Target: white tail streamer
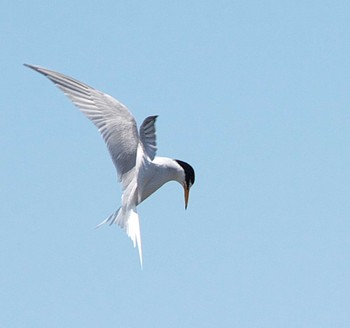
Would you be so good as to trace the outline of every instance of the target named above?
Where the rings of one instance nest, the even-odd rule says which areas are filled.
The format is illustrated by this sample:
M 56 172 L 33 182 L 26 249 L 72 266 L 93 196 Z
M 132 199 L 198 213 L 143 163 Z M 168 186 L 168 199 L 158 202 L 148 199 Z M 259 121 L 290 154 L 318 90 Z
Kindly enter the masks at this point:
M 139 217 L 136 209 L 129 209 L 126 213 L 120 207 L 116 212 L 112 214 L 106 219 L 96 226 L 97 229 L 102 225 L 106 223 L 113 224 L 118 224 L 127 234 L 133 242 L 134 247 L 138 247 L 139 256 L 140 260 L 141 268 L 143 267 L 142 248 L 141 238 L 140 225 Z

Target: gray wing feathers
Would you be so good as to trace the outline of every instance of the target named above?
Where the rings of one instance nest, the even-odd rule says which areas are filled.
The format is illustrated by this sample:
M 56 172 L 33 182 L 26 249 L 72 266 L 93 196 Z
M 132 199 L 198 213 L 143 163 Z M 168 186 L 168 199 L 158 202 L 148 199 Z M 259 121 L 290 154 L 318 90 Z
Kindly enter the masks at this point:
M 99 130 L 107 146 L 115 166 L 118 172 L 119 178 L 135 166 L 136 160 L 136 152 L 139 141 L 135 119 L 125 106 L 112 97 L 74 79 L 59 73 L 39 67 L 30 65 L 25 65 L 44 75 L 57 85 L 73 102 L 94 124 Z
M 157 148 L 156 139 L 156 135 L 155 122 L 158 116 L 150 116 L 145 119 L 140 127 L 140 131 L 139 131 L 141 143 L 142 143 L 144 151 L 150 159 L 151 160 L 153 160 L 156 154 Z

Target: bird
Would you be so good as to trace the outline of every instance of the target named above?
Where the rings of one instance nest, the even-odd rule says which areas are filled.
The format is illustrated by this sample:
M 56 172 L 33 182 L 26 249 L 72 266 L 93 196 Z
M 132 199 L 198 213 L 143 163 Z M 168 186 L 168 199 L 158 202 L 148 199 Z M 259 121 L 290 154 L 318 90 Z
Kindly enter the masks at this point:
M 131 239 L 134 247 L 138 249 L 141 269 L 143 265 L 142 247 L 139 216 L 137 210 L 137 206 L 165 184 L 170 181 L 176 181 L 182 185 L 184 192 L 185 209 L 187 209 L 190 189 L 195 181 L 195 173 L 192 165 L 180 160 L 156 156 L 157 148 L 155 123 L 158 115 L 149 116 L 145 118 L 138 131 L 135 119 L 126 106 L 111 96 L 75 79 L 65 75 L 36 65 L 23 64 L 27 67 L 45 76 L 55 84 L 80 110 L 97 127 L 105 142 L 117 172 L 118 179 L 122 186 L 121 207 L 96 226 L 98 227 L 106 223 L 119 225 Z

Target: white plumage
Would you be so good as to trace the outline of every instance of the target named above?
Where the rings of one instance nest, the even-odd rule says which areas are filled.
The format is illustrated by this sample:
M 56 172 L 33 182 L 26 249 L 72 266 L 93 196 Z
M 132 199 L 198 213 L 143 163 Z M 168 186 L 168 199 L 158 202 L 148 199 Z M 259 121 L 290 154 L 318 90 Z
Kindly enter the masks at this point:
M 133 242 L 134 247 L 138 247 L 140 262 L 142 267 L 142 249 L 139 217 L 137 211 L 137 205 L 148 197 L 165 183 L 171 180 L 177 181 L 184 187 L 185 195 L 185 209 L 187 206 L 189 190 L 194 182 L 195 177 L 193 168 L 185 162 L 168 158 L 155 156 L 157 152 L 155 123 L 157 116 L 150 116 L 145 119 L 138 132 L 135 119 L 124 105 L 112 97 L 70 77 L 41 67 L 24 64 L 28 67 L 44 75 L 57 85 L 73 103 L 90 119 L 100 132 L 106 144 L 114 164 L 117 170 L 123 191 L 120 208 L 97 226 L 107 223 L 115 223 L 124 229 Z

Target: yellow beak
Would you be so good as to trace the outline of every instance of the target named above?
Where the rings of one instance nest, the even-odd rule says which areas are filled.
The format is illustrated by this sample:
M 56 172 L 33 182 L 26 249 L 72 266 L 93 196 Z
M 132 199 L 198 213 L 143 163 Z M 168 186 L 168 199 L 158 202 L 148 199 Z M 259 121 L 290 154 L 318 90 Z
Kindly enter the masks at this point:
M 185 209 L 187 209 L 188 202 L 189 198 L 189 189 L 185 184 L 184 187 L 184 193 L 185 205 Z

